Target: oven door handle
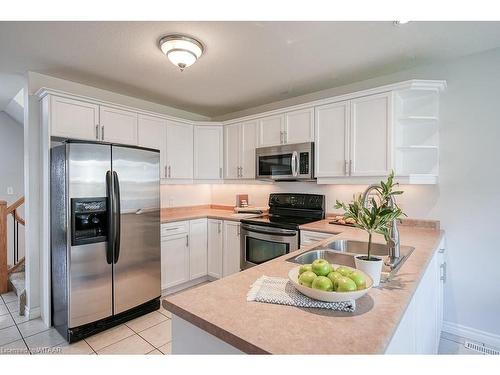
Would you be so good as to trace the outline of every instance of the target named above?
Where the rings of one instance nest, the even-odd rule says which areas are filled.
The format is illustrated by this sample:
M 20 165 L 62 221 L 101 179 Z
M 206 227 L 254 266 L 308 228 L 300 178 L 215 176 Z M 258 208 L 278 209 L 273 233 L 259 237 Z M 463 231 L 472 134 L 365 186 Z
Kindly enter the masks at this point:
M 267 234 L 281 236 L 295 236 L 297 235 L 297 231 L 293 230 L 279 229 L 268 230 L 262 229 L 262 227 L 251 226 L 245 225 L 241 225 L 241 229 L 245 230 L 252 233 Z

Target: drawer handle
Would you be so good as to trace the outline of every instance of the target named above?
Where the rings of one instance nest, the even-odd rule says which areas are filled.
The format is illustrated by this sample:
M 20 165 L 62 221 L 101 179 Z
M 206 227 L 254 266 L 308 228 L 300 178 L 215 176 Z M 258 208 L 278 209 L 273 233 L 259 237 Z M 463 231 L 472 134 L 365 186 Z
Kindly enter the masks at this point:
M 171 228 L 165 228 L 164 230 L 170 231 L 175 230 L 181 229 L 181 227 L 173 227 Z

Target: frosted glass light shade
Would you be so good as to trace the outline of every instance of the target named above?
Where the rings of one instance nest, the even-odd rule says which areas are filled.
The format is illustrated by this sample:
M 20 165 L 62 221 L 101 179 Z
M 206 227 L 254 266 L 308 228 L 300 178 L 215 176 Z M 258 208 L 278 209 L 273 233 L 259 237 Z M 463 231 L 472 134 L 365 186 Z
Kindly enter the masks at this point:
M 203 45 L 198 41 L 190 37 L 179 35 L 169 35 L 161 38 L 159 44 L 162 51 L 172 63 L 181 69 L 181 71 L 195 63 L 201 56 L 203 53 Z

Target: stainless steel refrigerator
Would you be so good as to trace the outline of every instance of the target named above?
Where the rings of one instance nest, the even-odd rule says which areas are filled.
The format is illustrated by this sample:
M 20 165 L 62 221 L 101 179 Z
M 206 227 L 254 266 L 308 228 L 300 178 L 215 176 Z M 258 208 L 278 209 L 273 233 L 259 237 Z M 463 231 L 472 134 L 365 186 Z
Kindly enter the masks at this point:
M 68 141 L 51 149 L 51 253 L 52 285 L 52 323 L 70 343 L 159 308 L 161 289 L 159 152 L 155 150 L 109 144 Z

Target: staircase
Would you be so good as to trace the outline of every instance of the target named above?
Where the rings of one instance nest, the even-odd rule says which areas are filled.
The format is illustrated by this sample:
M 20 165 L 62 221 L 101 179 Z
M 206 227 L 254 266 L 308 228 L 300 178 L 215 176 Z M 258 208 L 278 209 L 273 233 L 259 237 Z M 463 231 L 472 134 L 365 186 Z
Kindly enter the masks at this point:
M 25 221 L 18 214 L 17 210 L 24 202 L 24 197 L 22 197 L 8 207 L 6 201 L 0 201 L 0 295 L 11 290 L 14 291 L 18 298 L 19 310 L 19 315 L 24 315 L 26 303 L 25 278 L 25 257 L 19 258 L 19 226 L 25 226 Z M 13 245 L 11 251 L 14 265 L 7 265 L 8 251 L 8 236 L 7 225 L 10 216 L 13 221 Z

